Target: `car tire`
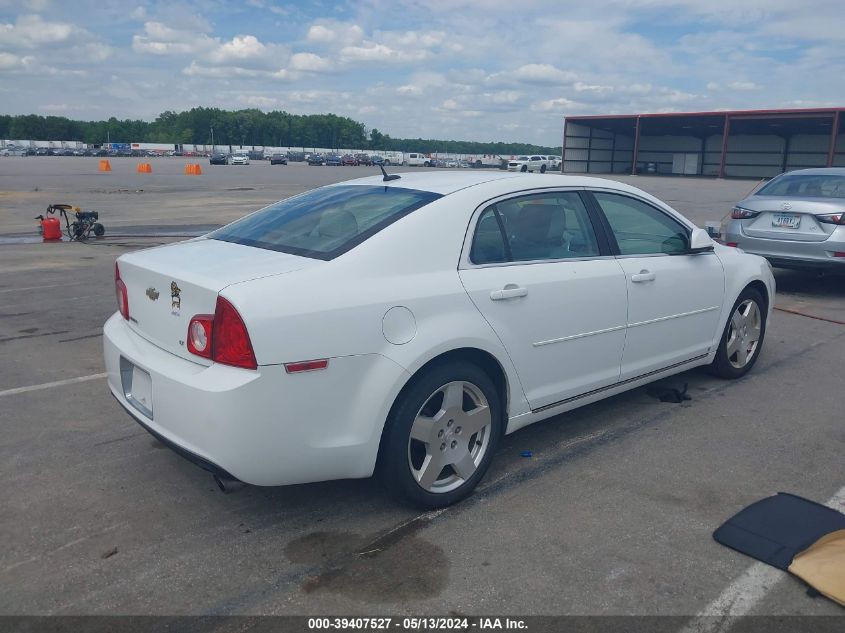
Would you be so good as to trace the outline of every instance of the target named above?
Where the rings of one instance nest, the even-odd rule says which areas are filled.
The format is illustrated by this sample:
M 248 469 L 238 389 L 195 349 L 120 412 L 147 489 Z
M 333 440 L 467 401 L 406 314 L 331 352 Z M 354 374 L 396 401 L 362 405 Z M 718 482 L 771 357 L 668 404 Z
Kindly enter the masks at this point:
M 545 165 L 541 165 L 540 169 L 540 173 L 543 174 L 546 172 L 546 167 Z
M 756 289 L 747 286 L 734 303 L 724 330 L 714 359 L 709 367 L 711 373 L 724 379 L 736 379 L 746 375 L 757 361 L 765 337 L 767 309 L 763 295 Z
M 104 225 L 100 223 L 95 223 L 93 226 L 93 231 L 95 235 L 95 236 L 100 237 L 104 235 L 105 231 Z
M 489 375 L 474 364 L 462 361 L 435 366 L 414 380 L 397 399 L 388 418 L 382 443 L 377 471 L 379 477 L 391 496 L 416 507 L 429 509 L 450 506 L 470 494 L 488 469 L 504 427 L 501 397 Z
M 527 165 L 523 165 L 520 171 L 524 173 L 528 171 L 528 169 Z

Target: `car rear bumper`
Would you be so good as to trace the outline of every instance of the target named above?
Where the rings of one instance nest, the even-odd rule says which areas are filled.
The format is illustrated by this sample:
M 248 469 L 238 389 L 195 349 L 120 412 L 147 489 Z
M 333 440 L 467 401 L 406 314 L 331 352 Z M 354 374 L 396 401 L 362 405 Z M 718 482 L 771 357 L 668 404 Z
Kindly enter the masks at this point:
M 744 233 L 739 220 L 730 220 L 721 226 L 721 240 L 726 243 L 733 243 L 746 252 L 762 256 L 769 260 L 774 266 L 798 268 L 831 268 L 845 270 L 845 257 L 837 257 L 833 254 L 845 252 L 845 227 L 840 227 L 825 241 L 806 241 L 769 239 L 749 236 Z
M 262 365 L 255 371 L 215 364 L 206 367 L 178 357 L 150 343 L 129 328 L 118 313 L 104 325 L 104 354 L 109 388 L 122 407 L 147 430 L 184 457 L 211 472 L 254 485 L 280 485 L 370 476 L 374 469 L 381 433 L 391 403 L 380 396 L 404 381 L 405 371 L 392 361 L 378 354 L 331 358 L 327 370 L 288 375 L 282 365 Z M 136 367 L 149 375 L 151 387 L 150 412 L 143 411 L 134 403 L 127 384 L 127 368 Z

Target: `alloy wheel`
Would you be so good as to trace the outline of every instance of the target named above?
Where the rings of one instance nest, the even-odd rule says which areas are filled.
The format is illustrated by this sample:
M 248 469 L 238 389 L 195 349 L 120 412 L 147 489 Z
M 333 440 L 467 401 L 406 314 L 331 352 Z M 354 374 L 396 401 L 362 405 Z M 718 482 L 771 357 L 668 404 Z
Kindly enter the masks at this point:
M 481 389 L 472 383 L 465 381 L 453 381 L 444 385 L 432 393 L 417 413 L 411 427 L 408 445 L 408 462 L 413 476 L 420 487 L 430 493 L 446 493 L 460 487 L 476 473 L 490 446 L 493 427 L 490 407 Z
M 726 349 L 728 360 L 734 368 L 741 369 L 749 363 L 757 351 L 761 335 L 762 318 L 758 304 L 753 299 L 746 299 L 737 306 L 731 318 L 727 339 Z

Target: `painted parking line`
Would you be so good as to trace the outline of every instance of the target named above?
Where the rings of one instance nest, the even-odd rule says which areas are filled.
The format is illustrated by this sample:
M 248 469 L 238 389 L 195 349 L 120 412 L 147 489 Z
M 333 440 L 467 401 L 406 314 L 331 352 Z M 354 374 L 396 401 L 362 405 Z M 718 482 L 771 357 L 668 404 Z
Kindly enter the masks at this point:
M 736 616 L 748 615 L 760 601 L 784 579 L 788 576 L 788 573 L 761 562 L 756 562 L 749 567 L 721 593 L 719 597 L 702 610 L 680 633 L 722 633 L 728 631 L 737 621 Z M 841 512 L 845 510 L 845 487 L 842 487 L 825 505 Z
M 99 373 L 90 375 L 78 377 L 57 381 L 28 386 L 9 389 L 0 392 L 0 397 L 8 396 L 35 391 L 90 381 L 104 378 L 108 375 L 105 373 Z

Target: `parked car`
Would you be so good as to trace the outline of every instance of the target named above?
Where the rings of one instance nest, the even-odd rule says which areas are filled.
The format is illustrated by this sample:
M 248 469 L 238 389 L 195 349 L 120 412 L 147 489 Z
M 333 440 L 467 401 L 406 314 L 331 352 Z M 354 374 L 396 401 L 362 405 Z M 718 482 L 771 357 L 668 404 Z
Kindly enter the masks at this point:
M 341 162 L 343 166 L 358 166 L 359 163 L 356 157 L 350 154 L 346 154 L 341 157 Z
M 286 155 L 279 153 L 275 153 L 270 156 L 269 160 L 271 165 L 281 164 L 282 165 L 288 165 L 288 159 Z
M 334 154 L 330 154 L 325 157 L 325 166 L 342 166 L 343 162 L 341 156 Z
M 219 153 L 213 153 L 209 158 L 209 163 L 212 165 L 227 165 L 229 161 L 229 157 L 227 154 L 218 152 Z
M 247 154 L 243 153 L 236 153 L 232 154 L 229 160 L 230 164 L 235 165 L 250 165 L 250 158 Z
M 297 152 L 291 151 L 287 153 L 288 160 L 291 162 L 302 162 L 306 160 L 304 152 Z
M 36 150 L 36 155 L 39 156 L 48 156 L 49 154 L 49 149 L 44 147 L 38 147 Z
M 104 325 L 104 354 L 109 388 L 120 404 L 155 437 L 213 473 L 223 488 L 233 480 L 267 486 L 379 475 L 393 494 L 420 507 L 443 507 L 469 494 L 486 472 L 502 436 L 534 422 L 700 365 L 727 379 L 745 376 L 760 356 L 775 289 L 770 267 L 762 258 L 713 242 L 706 232 L 651 195 L 625 184 L 602 179 L 556 175 L 540 180 L 530 175 L 467 171 L 406 173 L 386 183 L 381 175 L 323 187 L 283 200 L 198 239 L 120 255 L 114 268 L 118 311 Z
M 532 172 L 545 173 L 549 168 L 550 162 L 547 157 L 539 155 L 532 155 L 530 156 L 521 156 L 514 160 L 508 162 L 507 167 L 507 171 L 526 172 Z
M 325 158 L 320 154 L 311 154 L 307 159 L 308 165 L 315 166 L 321 166 L 325 165 Z
M 376 166 L 380 166 L 389 165 L 389 163 L 384 157 L 380 156 L 371 156 L 371 164 Z
M 721 239 L 729 246 L 738 247 L 747 252 L 765 256 L 774 266 L 786 268 L 813 268 L 845 270 L 845 168 L 818 168 L 791 171 L 774 178 L 754 193 L 738 203 L 720 227 Z
M 355 157 L 359 165 L 368 166 L 372 166 L 373 162 L 372 158 L 366 154 L 356 154 Z

